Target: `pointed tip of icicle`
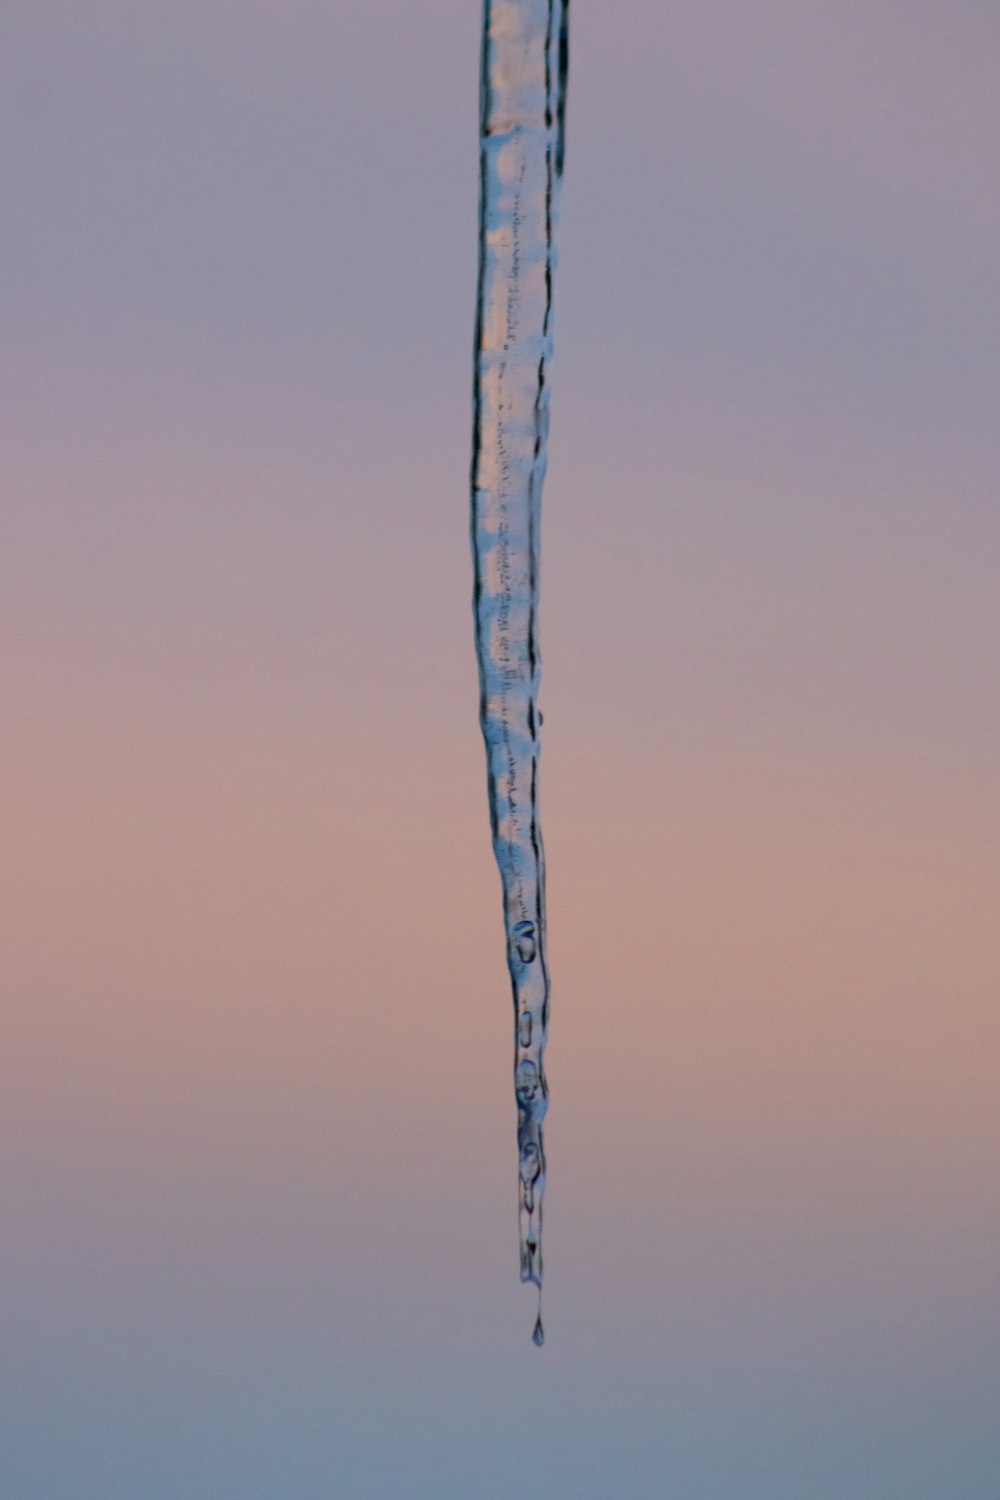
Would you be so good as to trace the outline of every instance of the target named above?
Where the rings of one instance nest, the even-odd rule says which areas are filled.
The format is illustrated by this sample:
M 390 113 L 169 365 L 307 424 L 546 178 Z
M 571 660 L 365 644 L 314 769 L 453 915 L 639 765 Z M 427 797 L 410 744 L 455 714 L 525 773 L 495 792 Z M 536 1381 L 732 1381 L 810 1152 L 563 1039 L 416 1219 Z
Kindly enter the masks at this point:
M 542 1318 L 541 1295 L 541 1286 L 539 1282 L 538 1287 L 538 1307 L 537 1316 L 532 1335 L 532 1340 L 535 1346 L 540 1348 L 544 1345 L 545 1339 L 545 1335 Z

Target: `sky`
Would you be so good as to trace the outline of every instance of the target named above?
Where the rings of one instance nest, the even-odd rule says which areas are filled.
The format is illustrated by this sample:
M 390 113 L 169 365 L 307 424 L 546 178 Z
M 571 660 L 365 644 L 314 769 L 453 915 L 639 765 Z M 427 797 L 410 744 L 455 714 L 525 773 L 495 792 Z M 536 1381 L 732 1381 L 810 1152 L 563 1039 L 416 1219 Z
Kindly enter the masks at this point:
M 995 192 L 1000 14 L 987 0 L 575 1 L 542 576 L 542 806 L 548 865 L 552 997 L 544 1351 L 532 1347 L 533 1300 L 518 1282 L 511 1014 L 477 710 L 467 523 L 477 178 L 478 5 L 304 0 L 9 0 L 0 23 L 0 247 L 1 687 L 0 1112 L 0 1475 L 4 1500 L 506 1500 L 527 1488 L 549 1500 L 996 1500 L 1000 1382 L 998 563 L 1000 196 Z

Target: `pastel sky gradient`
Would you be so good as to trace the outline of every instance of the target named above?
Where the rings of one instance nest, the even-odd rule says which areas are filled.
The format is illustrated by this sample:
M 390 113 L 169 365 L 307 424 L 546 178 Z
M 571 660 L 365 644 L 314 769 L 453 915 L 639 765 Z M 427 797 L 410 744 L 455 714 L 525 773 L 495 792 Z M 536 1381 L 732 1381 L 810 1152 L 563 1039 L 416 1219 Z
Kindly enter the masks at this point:
M 553 997 L 545 1351 L 531 1347 L 532 1303 L 518 1283 L 511 1017 L 476 704 L 467 513 L 477 174 L 478 5 L 457 0 L 9 0 L 0 19 L 2 724 L 0 1494 L 8 1500 L 507 1500 L 525 1489 L 551 1500 L 990 1500 L 1000 1494 L 1000 1018 L 1000 542 L 997 348 L 1000 343 L 1000 11 L 988 0 L 575 0 L 543 574 L 543 815 L 549 864 Z

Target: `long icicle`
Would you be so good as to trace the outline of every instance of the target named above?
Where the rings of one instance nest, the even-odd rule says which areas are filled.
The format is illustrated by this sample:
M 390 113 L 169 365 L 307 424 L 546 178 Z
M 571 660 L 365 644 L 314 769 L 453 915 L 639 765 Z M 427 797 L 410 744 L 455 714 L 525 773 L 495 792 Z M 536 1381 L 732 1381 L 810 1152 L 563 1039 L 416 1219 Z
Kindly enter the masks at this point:
M 547 458 L 556 214 L 563 158 L 569 0 L 485 0 L 481 84 L 481 183 L 472 478 L 472 538 L 475 572 L 474 605 L 480 684 L 480 719 L 486 747 L 493 847 L 502 879 L 508 961 L 515 1008 L 515 1087 L 518 1115 L 520 1278 L 539 1287 L 539 1306 L 533 1341 L 541 1345 L 542 1227 L 545 1163 L 542 1126 L 548 1095 L 544 1069 L 550 986 L 546 952 L 545 867 L 538 808 L 539 713 L 537 707 L 540 670 L 537 630 L 540 502 Z

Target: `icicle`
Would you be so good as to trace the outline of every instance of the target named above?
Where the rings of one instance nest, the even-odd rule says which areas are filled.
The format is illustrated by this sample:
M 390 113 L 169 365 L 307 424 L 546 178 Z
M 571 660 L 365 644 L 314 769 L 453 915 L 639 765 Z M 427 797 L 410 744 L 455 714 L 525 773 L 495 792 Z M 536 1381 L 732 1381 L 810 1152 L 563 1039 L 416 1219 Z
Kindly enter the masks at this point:
M 480 681 L 480 718 L 486 746 L 493 845 L 502 880 L 509 969 L 515 1005 L 515 1089 L 518 1119 L 521 1278 L 542 1288 L 542 1203 L 546 1178 L 542 1123 L 548 1103 L 544 1067 L 550 991 L 546 951 L 544 859 L 538 809 L 539 714 L 537 705 L 540 671 L 537 628 L 540 502 L 547 457 L 556 215 L 563 156 L 568 0 L 485 0 L 482 61 L 479 289 L 475 362 L 472 536 L 475 570 L 474 602 Z M 543 1341 L 540 1310 L 533 1341 Z

